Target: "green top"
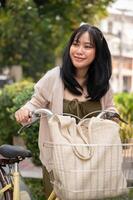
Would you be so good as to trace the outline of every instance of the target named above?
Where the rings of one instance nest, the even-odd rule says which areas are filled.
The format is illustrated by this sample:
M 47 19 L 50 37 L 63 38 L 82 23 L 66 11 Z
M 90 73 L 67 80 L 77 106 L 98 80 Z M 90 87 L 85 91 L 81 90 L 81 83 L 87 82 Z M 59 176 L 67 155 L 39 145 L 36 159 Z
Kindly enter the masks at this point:
M 86 115 L 94 111 L 98 111 L 101 110 L 101 105 L 100 101 L 93 101 L 89 100 L 83 101 L 79 101 L 76 99 L 72 100 L 68 100 L 64 99 L 63 102 L 63 113 L 67 113 L 75 115 L 79 117 L 79 118 L 83 118 Z M 96 114 L 93 114 L 93 116 L 96 116 Z M 91 116 L 92 118 L 92 115 Z

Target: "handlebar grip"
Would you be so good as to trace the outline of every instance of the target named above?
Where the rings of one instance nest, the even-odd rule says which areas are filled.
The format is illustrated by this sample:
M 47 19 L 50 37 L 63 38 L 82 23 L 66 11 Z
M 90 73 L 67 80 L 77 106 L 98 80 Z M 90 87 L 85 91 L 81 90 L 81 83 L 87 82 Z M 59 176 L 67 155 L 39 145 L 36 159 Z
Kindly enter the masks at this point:
M 50 117 L 54 114 L 48 109 L 40 108 L 42 109 L 38 109 L 34 111 L 33 112 L 33 116 L 35 114 L 36 115 L 40 114 L 44 114 L 48 116 L 49 117 Z
M 45 114 L 46 116 L 51 117 L 53 114 L 50 110 L 42 108 L 41 109 L 37 109 L 34 111 L 33 111 L 29 114 L 29 118 L 33 119 L 31 120 L 32 121 L 24 124 L 23 125 L 18 131 L 18 134 L 20 134 L 24 129 L 29 127 L 34 123 L 40 119 L 41 115 L 41 114 Z

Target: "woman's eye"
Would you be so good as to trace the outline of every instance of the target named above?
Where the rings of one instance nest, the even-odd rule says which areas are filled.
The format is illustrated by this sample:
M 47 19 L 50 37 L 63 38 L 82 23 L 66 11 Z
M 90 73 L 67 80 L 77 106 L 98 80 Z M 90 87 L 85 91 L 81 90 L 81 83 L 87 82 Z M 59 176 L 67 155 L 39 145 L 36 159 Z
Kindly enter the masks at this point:
M 88 49 L 93 48 L 93 45 L 86 45 L 85 48 Z
M 77 46 L 79 44 L 77 42 L 73 42 L 73 44 L 71 45 Z

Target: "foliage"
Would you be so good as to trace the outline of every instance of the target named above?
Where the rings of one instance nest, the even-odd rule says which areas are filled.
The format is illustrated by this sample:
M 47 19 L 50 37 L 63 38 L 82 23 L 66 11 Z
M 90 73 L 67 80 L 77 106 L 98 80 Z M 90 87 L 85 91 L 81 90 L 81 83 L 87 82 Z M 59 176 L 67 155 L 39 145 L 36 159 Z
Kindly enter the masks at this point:
M 120 93 L 116 95 L 115 95 L 114 99 L 116 103 L 116 105 L 120 114 L 123 119 L 128 122 L 128 125 L 124 124 L 126 123 L 121 123 L 121 132 L 120 130 L 122 140 L 126 142 L 129 138 L 133 138 L 133 95 L 132 93 L 128 94 L 130 93 Z
M 12 144 L 12 140 L 14 134 L 15 136 L 19 127 L 19 126 L 14 119 L 14 112 L 11 112 L 12 108 L 14 105 L 14 99 L 19 92 L 24 91 L 26 92 L 24 93 L 31 91 L 28 89 L 32 86 L 33 88 L 33 83 L 31 83 L 27 81 L 23 81 L 20 83 L 15 83 L 11 85 L 6 85 L 2 90 L 1 88 L 0 99 L 0 123 L 0 145 L 5 143 Z M 26 94 L 24 97 L 26 101 Z
M 40 165 L 39 155 L 38 142 L 38 134 L 39 130 L 38 123 L 33 124 L 31 127 L 30 127 L 26 129 L 22 134 L 21 132 L 21 136 L 24 138 L 25 142 L 26 145 L 29 150 L 31 150 L 32 154 L 32 160 L 36 165 Z M 30 85 L 24 89 L 22 90 L 21 91 L 13 100 L 13 106 L 10 110 L 11 115 L 13 113 L 19 108 L 26 103 L 26 101 L 30 99 L 32 95 L 33 91 L 33 84 Z
M 43 185 L 43 181 L 41 179 L 37 179 L 27 178 L 25 180 L 26 185 L 27 184 L 29 188 L 32 193 L 33 200 L 45 200 L 44 196 Z
M 44 20 L 48 22 L 48 26 L 50 30 L 51 34 L 52 41 L 54 42 L 55 52 L 57 56 L 59 56 L 62 48 L 64 47 L 65 43 L 69 36 L 72 31 L 79 26 L 80 23 L 83 22 L 93 24 L 98 24 L 101 18 L 105 17 L 107 15 L 106 8 L 113 0 L 89 0 L 91 1 L 85 0 L 81 0 L 83 1 L 77 0 L 73 1 L 63 0 L 62 1 L 58 0 L 41 1 L 39 2 L 35 0 L 34 1 L 37 5 L 39 13 L 39 17 L 40 16 L 42 20 Z
M 50 66 L 49 62 L 53 64 L 53 52 L 51 48 L 48 48 L 49 44 L 49 37 L 46 37 L 46 30 L 44 33 L 45 26 L 45 22 L 44 24 L 38 15 L 38 11 L 34 3 L 30 0 L 24 1 L 13 0 L 8 2 L 7 0 L 6 9 L 0 9 L 0 36 L 1 34 L 0 41 L 0 66 L 2 67 L 16 65 L 21 65 L 24 71 L 24 75 L 29 76 L 36 79 L 40 76 L 40 72 L 45 72 Z
M 38 123 L 37 123 L 33 125 L 28 129 L 24 132 L 23 131 L 22 135 L 25 141 L 25 143 L 27 147 L 32 153 L 32 160 L 34 164 L 38 166 L 41 165 L 41 162 L 39 158 L 39 154 L 38 141 L 38 134 L 39 130 Z
M 0 145 L 5 143 L 12 144 L 13 142 L 13 136 L 17 136 L 17 131 L 19 130 L 20 126 L 16 121 L 14 117 L 14 114 L 16 110 L 20 108 L 23 104 L 25 104 L 27 100 L 29 100 L 33 93 L 33 87 L 34 83 L 30 81 L 23 81 L 19 83 L 15 83 L 11 85 L 6 85 L 2 90 L 1 88 L 0 99 L 0 122 L 1 120 L 0 127 Z M 21 134 L 24 139 L 27 147 L 30 151 L 31 149 L 33 162 L 37 165 L 40 165 L 39 155 L 38 142 L 38 124 L 34 124 L 34 125 Z
M 31 0 L 13 0 L 11 1 L 6 1 L 6 6 L 0 9 L 0 68 L 7 66 L 11 67 L 13 65 L 21 65 L 24 71 L 24 75 L 33 77 L 35 80 L 53 66 L 55 62 L 55 58 L 60 56 L 67 40 L 70 34 L 82 21 L 88 23 L 97 24 L 102 17 L 106 15 L 106 8 L 109 3 L 114 0 L 77 0 L 73 1 L 63 0 L 49 0 L 45 1 Z

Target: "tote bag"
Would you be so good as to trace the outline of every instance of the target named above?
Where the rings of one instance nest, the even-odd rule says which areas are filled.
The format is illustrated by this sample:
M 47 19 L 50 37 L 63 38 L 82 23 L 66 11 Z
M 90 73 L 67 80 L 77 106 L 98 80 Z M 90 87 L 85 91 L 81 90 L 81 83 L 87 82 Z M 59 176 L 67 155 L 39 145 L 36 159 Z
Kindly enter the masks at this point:
M 122 150 L 121 141 L 119 135 L 119 126 L 117 123 L 110 120 L 101 119 L 96 117 L 89 118 L 82 120 L 77 124 L 73 117 L 67 116 L 54 115 L 54 116 L 48 120 L 52 142 L 52 168 L 53 178 L 52 182 L 53 184 L 54 190 L 58 198 L 62 200 L 84 200 L 103 199 L 109 197 L 113 197 L 121 195 L 127 192 L 127 185 L 126 180 L 122 172 Z

